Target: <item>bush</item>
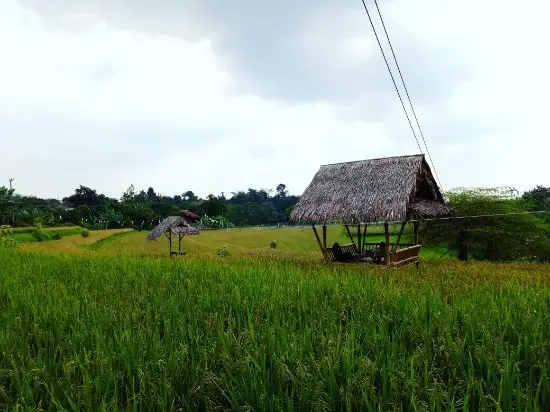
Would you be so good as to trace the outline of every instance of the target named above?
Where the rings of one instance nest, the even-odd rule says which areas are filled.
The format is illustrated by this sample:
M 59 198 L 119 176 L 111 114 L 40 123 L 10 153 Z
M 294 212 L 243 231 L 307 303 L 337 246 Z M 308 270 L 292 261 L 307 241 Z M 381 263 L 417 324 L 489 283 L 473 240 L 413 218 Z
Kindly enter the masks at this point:
M 87 237 L 89 236 L 89 232 L 88 229 L 82 229 L 81 234 L 82 237 Z
M 32 232 L 31 233 L 36 242 L 41 242 L 49 239 L 49 236 L 40 228 L 38 228 Z
M 277 241 L 272 240 L 269 244 L 270 248 L 275 249 L 277 249 L 278 245 Z
M 457 216 L 478 216 L 500 214 L 496 216 L 471 219 L 434 222 L 429 228 L 427 244 L 444 245 L 452 250 L 458 250 L 459 244 L 460 230 L 464 228 L 466 246 L 470 257 L 475 260 L 504 261 L 538 261 L 550 255 L 550 228 L 540 216 L 535 215 L 521 214 L 526 211 L 525 203 L 513 195 L 513 191 L 500 191 L 496 189 L 470 189 L 447 192 L 448 201 L 455 210 Z M 507 213 L 518 213 L 511 215 Z
M 13 229 L 9 226 L 3 226 L 0 226 L 0 247 L 7 248 L 17 247 L 17 242 L 16 240 L 9 237 L 7 237 L 13 233 Z
M 215 253 L 217 256 L 222 257 L 226 257 L 230 256 L 231 252 L 229 246 L 225 246 L 220 246 L 216 248 Z
M 62 234 L 59 232 L 52 232 L 50 235 L 50 239 L 54 240 L 58 240 L 62 239 Z

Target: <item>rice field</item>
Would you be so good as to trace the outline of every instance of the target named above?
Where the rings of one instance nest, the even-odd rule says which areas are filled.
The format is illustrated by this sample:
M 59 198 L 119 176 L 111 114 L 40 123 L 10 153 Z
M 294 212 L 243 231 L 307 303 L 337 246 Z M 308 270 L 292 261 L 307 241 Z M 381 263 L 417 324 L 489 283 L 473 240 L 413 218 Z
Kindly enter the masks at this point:
M 450 260 L 426 260 L 419 270 L 409 267 L 393 270 L 354 265 L 330 266 L 319 262 L 319 253 L 310 229 L 281 229 L 206 232 L 183 240 L 189 255 L 183 258 L 166 258 L 167 242 L 145 242 L 146 232 L 91 232 L 89 238 L 67 236 L 59 241 L 21 244 L 18 250 L 0 250 L 0 410 L 80 410 L 103 411 L 126 410 L 320 410 L 435 410 L 550 410 L 550 311 L 550 266 L 541 264 L 514 264 L 462 263 Z M 217 257 L 212 250 L 221 245 L 229 245 L 232 252 L 228 258 Z M 331 228 L 329 238 L 339 238 L 340 228 Z M 270 240 L 278 241 L 277 250 L 269 247 Z
M 188 253 L 188 257 L 199 257 L 210 258 L 215 256 L 216 247 L 227 246 L 231 249 L 231 255 L 241 257 L 263 257 L 313 261 L 318 262 L 321 256 L 317 243 L 312 231 L 309 227 L 265 229 L 255 229 L 206 230 L 197 236 L 187 236 L 183 238 L 182 248 Z M 169 241 L 163 236 L 154 242 L 146 240 L 148 232 L 144 231 L 130 231 L 123 229 L 115 229 L 104 231 L 90 231 L 90 237 L 85 239 L 78 235 L 65 237 L 58 241 L 53 241 L 36 244 L 22 244 L 21 248 L 29 248 L 58 253 L 77 253 L 81 254 L 89 252 L 89 247 L 83 248 L 92 244 L 94 253 L 111 256 L 160 257 L 168 256 Z M 328 243 L 338 242 L 342 244 L 350 242 L 340 226 L 329 226 L 327 234 Z M 446 252 L 446 248 L 430 248 L 421 251 L 424 257 L 438 259 Z M 381 227 L 376 227 L 368 233 L 368 242 L 379 242 L 384 240 Z M 392 228 L 392 240 L 396 239 L 399 228 Z M 403 243 L 411 240 L 410 234 L 405 234 L 402 238 Z M 272 240 L 278 244 L 276 250 L 269 247 Z M 445 259 L 454 258 L 453 254 L 446 254 Z M 100 239 L 106 239 L 105 241 L 96 242 Z M 114 233 L 118 236 L 111 237 Z

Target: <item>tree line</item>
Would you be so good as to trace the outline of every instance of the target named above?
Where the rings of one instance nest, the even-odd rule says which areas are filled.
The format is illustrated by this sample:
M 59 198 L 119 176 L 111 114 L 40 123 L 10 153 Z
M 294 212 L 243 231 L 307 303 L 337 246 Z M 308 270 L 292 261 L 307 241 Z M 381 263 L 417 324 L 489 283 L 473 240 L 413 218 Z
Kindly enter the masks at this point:
M 226 195 L 209 195 L 205 198 L 200 198 L 192 191 L 187 191 L 179 195 L 167 196 L 159 194 L 151 187 L 146 190 L 138 190 L 132 185 L 118 199 L 110 198 L 86 186 L 80 186 L 70 195 L 60 200 L 21 195 L 5 187 L 0 187 L 0 225 L 47 227 L 66 225 L 76 225 L 90 229 L 97 229 L 129 227 L 140 230 L 148 230 L 166 216 L 179 214 L 180 210 L 186 209 L 199 214 L 203 228 L 221 228 L 241 226 L 289 224 L 290 211 L 300 198 L 289 194 L 285 184 L 279 184 L 274 191 L 250 189 Z M 464 243 L 471 258 L 479 260 L 508 261 L 550 259 L 550 213 L 534 214 L 523 214 L 529 212 L 550 211 L 550 187 L 538 186 L 521 194 L 517 191 L 509 188 L 481 189 L 457 189 L 446 192 L 445 197 L 458 216 L 506 215 L 501 216 L 433 221 L 425 228 L 427 236 L 424 243 L 447 248 L 452 253 L 456 253 Z
M 80 185 L 72 194 L 60 200 L 54 199 L 45 199 L 17 194 L 15 190 L 0 186 L 0 223 L 15 226 L 44 226 L 77 225 L 93 229 L 131 227 L 135 229 L 149 229 L 167 216 L 179 214 L 180 210 L 187 209 L 201 216 L 202 227 L 225 227 L 280 224 L 288 222 L 290 211 L 300 197 L 289 194 L 285 184 L 279 184 L 274 191 L 263 189 L 250 189 L 233 193 L 229 196 L 209 194 L 206 198 L 201 198 L 192 191 L 187 191 L 181 194 L 170 196 L 158 194 L 151 186 L 146 190 L 138 190 L 132 185 L 117 199 L 106 196 L 89 187 Z
M 463 244 L 470 259 L 479 260 L 502 261 L 550 261 L 550 187 L 538 186 L 521 194 L 512 188 L 478 189 L 458 189 L 445 193 L 446 198 L 455 211 L 456 216 L 473 216 L 469 218 L 434 221 L 425 226 L 427 237 L 424 243 L 446 247 L 450 253 L 457 253 Z

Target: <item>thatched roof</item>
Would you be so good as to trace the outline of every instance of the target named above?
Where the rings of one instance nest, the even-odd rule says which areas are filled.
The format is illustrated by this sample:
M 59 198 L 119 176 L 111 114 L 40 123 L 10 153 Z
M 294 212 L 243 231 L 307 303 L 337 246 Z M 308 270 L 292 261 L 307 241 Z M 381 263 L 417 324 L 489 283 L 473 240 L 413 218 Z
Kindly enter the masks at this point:
M 183 217 L 190 222 L 195 222 L 199 220 L 200 218 L 200 216 L 193 212 L 189 210 L 181 210 L 180 212 L 180 216 Z
M 197 228 L 191 225 L 187 220 L 180 216 L 170 216 L 165 219 L 158 224 L 150 233 L 147 238 L 149 240 L 155 240 L 160 237 L 163 233 L 170 232 L 177 235 L 197 235 L 201 232 Z
M 321 166 L 319 170 L 293 210 L 290 219 L 299 222 L 323 223 L 330 222 L 361 223 L 405 220 L 408 216 L 418 218 L 429 218 L 445 216 L 451 212 L 451 208 L 446 204 L 423 154 L 407 156 L 384 158 L 325 165 Z

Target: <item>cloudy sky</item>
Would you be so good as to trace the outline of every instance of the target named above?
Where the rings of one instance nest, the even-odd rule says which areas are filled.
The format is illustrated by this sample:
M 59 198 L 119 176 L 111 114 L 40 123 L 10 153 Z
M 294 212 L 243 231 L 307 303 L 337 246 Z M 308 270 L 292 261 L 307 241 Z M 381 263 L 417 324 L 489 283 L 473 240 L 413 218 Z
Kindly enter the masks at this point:
M 132 183 L 138 188 L 154 187 L 157 192 L 173 195 L 190 189 L 201 195 L 255 188 L 273 188 L 284 182 L 292 193 L 301 193 L 321 164 L 419 152 L 375 40 L 361 0 L 0 0 L 0 186 L 14 176 L 18 192 L 51 197 L 66 196 L 82 183 L 116 198 Z M 537 184 L 550 184 L 548 107 L 550 60 L 546 51 L 550 30 L 546 23 L 550 5 L 546 0 L 527 0 L 521 4 L 507 0 L 379 0 L 380 7 L 444 190 L 460 186 L 513 186 L 523 191 Z

